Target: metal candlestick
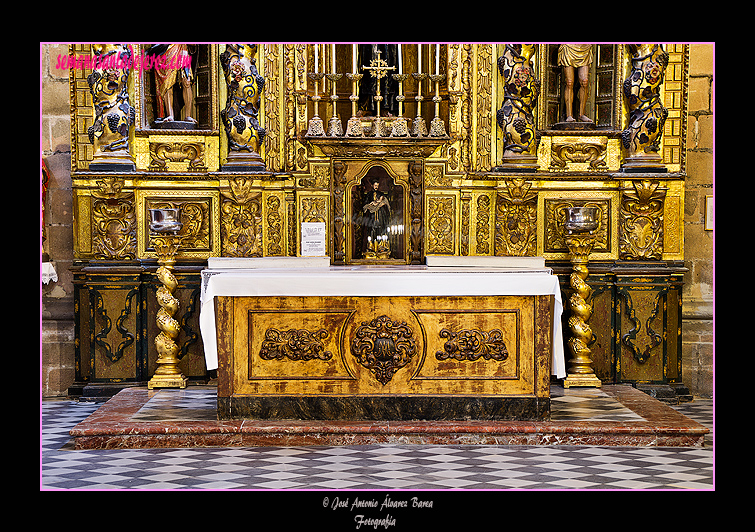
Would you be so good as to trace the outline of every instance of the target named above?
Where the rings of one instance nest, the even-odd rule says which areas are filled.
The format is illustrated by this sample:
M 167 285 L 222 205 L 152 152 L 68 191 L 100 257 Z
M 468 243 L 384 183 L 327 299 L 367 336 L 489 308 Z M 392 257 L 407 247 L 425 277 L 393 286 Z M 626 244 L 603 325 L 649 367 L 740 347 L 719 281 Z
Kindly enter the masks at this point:
M 148 389 L 159 388 L 185 388 L 188 380 L 178 368 L 179 360 L 177 356 L 179 348 L 175 341 L 180 331 L 180 324 L 173 317 L 179 307 L 179 301 L 172 295 L 178 283 L 173 274 L 173 269 L 182 237 L 178 235 L 182 225 L 179 219 L 179 208 L 150 209 L 151 222 L 150 227 L 152 244 L 158 255 L 158 267 L 156 274 L 162 285 L 157 290 L 156 296 L 160 307 L 156 315 L 157 326 L 161 331 L 155 339 L 155 343 L 158 354 L 156 371 L 148 383 Z
M 343 136 L 343 127 L 341 121 L 338 117 L 337 112 L 336 105 L 338 98 L 336 91 L 336 82 L 342 78 L 342 74 L 336 73 L 330 73 L 325 75 L 332 84 L 330 99 L 332 106 L 332 112 L 328 127 L 328 136 L 335 137 Z
M 446 75 L 440 74 L 430 75 L 430 79 L 435 83 L 435 95 L 432 100 L 435 104 L 435 115 L 431 122 L 430 135 L 432 137 L 443 137 L 447 136 L 443 120 L 439 117 L 441 98 L 439 94 L 439 87 L 440 81 L 444 79 Z
M 594 373 L 592 367 L 591 351 L 588 345 L 593 342 L 593 332 L 587 323 L 593 312 L 592 302 L 588 302 L 592 290 L 585 281 L 589 273 L 587 266 L 590 253 L 594 246 L 596 238 L 594 231 L 598 228 L 597 207 L 570 207 L 566 209 L 565 234 L 565 241 L 571 255 L 571 262 L 574 270 L 570 277 L 570 282 L 573 292 L 569 300 L 571 315 L 568 322 L 571 333 L 568 344 L 572 357 L 569 361 L 570 366 L 563 384 L 566 389 L 573 386 L 590 387 L 601 387 L 601 381 Z
M 321 98 L 319 94 L 319 83 L 325 75 L 324 73 L 311 72 L 307 75 L 314 81 L 315 93 L 312 97 L 312 101 L 314 102 L 314 116 L 309 120 L 307 135 L 312 136 L 324 136 L 325 132 L 323 122 L 319 115 L 319 102 Z
M 412 73 L 412 76 L 418 81 L 417 88 L 417 95 L 415 99 L 417 102 L 417 113 L 413 122 L 412 133 L 413 136 L 418 136 L 422 137 L 427 136 L 427 129 L 425 120 L 421 115 L 421 105 L 423 100 L 422 91 L 422 81 L 427 79 L 428 75 L 425 73 Z
M 409 135 L 407 119 L 403 115 L 403 102 L 405 101 L 405 97 L 403 93 L 403 83 L 409 77 L 408 74 L 393 74 L 393 78 L 398 82 L 399 90 L 399 95 L 395 98 L 398 102 L 398 117 L 393 122 L 392 128 L 390 136 L 393 137 L 405 137 Z
M 351 137 L 364 137 L 364 132 L 360 118 L 356 116 L 357 114 L 357 106 L 359 98 L 357 90 L 358 83 L 363 76 L 363 74 L 357 73 L 347 73 L 346 76 L 352 81 L 352 93 L 349 98 L 352 103 L 352 110 L 351 117 L 347 123 L 346 136 Z

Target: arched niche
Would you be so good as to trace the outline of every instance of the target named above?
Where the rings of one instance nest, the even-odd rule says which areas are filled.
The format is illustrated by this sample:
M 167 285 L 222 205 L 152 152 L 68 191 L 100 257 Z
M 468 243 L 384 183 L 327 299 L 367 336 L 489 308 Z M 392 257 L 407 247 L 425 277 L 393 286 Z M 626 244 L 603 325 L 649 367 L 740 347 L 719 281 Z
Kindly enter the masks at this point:
M 408 229 L 408 202 L 407 176 L 398 176 L 389 165 L 378 162 L 372 162 L 367 164 L 351 182 L 347 190 L 347 213 L 348 219 L 346 240 L 348 261 L 352 263 L 403 264 L 407 262 Z

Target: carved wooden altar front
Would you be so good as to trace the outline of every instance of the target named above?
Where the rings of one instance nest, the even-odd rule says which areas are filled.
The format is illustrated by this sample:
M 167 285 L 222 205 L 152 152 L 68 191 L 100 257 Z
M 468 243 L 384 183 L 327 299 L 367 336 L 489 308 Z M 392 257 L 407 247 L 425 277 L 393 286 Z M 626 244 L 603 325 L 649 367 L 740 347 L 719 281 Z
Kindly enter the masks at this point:
M 517 45 L 483 44 L 400 45 L 399 62 L 385 75 L 404 74 L 393 88 L 401 106 L 388 117 L 360 113 L 358 74 L 366 74 L 351 44 L 321 45 L 303 44 L 242 45 L 202 44 L 188 46 L 192 54 L 193 122 L 177 115 L 175 122 L 190 123 L 185 130 L 159 121 L 154 70 L 124 71 L 121 104 L 126 97 L 131 110 L 118 118 L 120 160 L 94 141 L 108 128 L 107 109 L 90 84 L 95 69 L 70 69 L 77 348 L 77 390 L 87 385 L 146 382 L 155 370 L 156 253 L 150 242 L 149 208 L 180 208 L 182 244 L 176 265 L 180 355 L 183 372 L 193 381 L 207 380 L 198 325 L 199 273 L 209 257 L 301 256 L 302 223 L 325 223 L 327 253 L 333 265 L 370 264 L 424 264 L 427 255 L 478 256 L 542 256 L 561 278 L 566 300 L 570 267 L 563 226 L 567 206 L 595 206 L 600 214 L 587 282 L 593 287 L 592 350 L 596 375 L 605 382 L 673 384 L 681 382 L 681 280 L 684 269 L 683 229 L 688 45 L 592 44 L 587 107 L 592 123 L 564 124 L 564 77 L 556 44 Z M 377 187 L 389 207 L 376 245 L 366 208 L 370 187 Z M 105 53 L 93 45 L 70 45 L 71 56 Z M 150 45 L 113 45 L 143 56 Z M 248 101 L 229 103 L 235 94 L 248 94 Z M 243 110 L 255 112 L 238 122 Z

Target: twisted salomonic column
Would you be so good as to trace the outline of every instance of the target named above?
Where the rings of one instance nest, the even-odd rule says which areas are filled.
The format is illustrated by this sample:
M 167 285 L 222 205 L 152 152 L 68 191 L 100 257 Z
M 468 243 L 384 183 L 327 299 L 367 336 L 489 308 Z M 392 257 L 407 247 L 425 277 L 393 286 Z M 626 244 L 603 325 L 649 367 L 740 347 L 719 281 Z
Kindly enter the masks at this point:
M 572 357 L 569 361 L 569 366 L 564 384 L 565 389 L 572 386 L 588 386 L 601 387 L 601 381 L 593 374 L 591 352 L 588 346 L 592 341 L 593 334 L 588 322 L 592 314 L 592 305 L 588 303 L 592 290 L 585 281 L 589 273 L 587 267 L 589 255 L 595 243 L 594 231 L 597 227 L 596 207 L 572 207 L 567 209 L 565 241 L 570 252 L 573 271 L 570 277 L 570 284 L 573 291 L 569 301 L 571 315 L 568 320 L 570 335 L 568 346 Z
M 178 284 L 173 274 L 173 270 L 179 246 L 180 237 L 176 234 L 182 225 L 177 220 L 177 209 L 155 209 L 150 211 L 154 220 L 150 228 L 159 234 L 152 237 L 152 243 L 158 255 L 158 267 L 156 275 L 161 284 L 156 293 L 158 303 L 160 307 L 156 316 L 157 325 L 161 332 L 155 337 L 155 343 L 158 354 L 157 369 L 148 384 L 148 389 L 159 388 L 186 388 L 187 379 L 178 368 L 179 361 L 178 356 L 179 348 L 176 341 L 180 331 L 180 323 L 173 317 L 179 308 L 179 301 L 172 295 Z M 155 222 L 156 218 L 164 215 L 167 211 L 176 211 L 168 214 L 176 217 L 169 222 Z

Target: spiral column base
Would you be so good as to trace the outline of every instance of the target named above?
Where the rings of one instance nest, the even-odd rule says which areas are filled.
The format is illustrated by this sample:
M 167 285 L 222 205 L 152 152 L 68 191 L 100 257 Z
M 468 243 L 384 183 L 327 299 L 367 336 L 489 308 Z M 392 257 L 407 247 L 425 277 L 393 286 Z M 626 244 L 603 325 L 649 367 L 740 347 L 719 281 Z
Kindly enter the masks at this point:
M 589 273 L 587 267 L 589 254 L 594 244 L 595 236 L 590 233 L 583 234 L 567 234 L 565 240 L 572 256 L 573 272 L 570 277 L 570 284 L 573 292 L 569 300 L 571 314 L 568 323 L 571 335 L 567 343 L 572 357 L 568 362 L 567 376 L 563 383 L 564 388 L 577 387 L 601 387 L 603 382 L 593 373 L 591 352 L 588 346 L 592 341 L 593 333 L 588 323 L 593 311 L 592 305 L 588 302 L 592 290 L 585 281 Z
M 148 383 L 148 389 L 161 388 L 183 388 L 187 386 L 188 378 L 183 375 L 178 367 L 179 360 L 177 356 L 179 348 L 175 341 L 180 333 L 180 324 L 173 317 L 179 306 L 179 302 L 172 294 L 178 284 L 172 271 L 178 249 L 178 243 L 170 234 L 153 238 L 153 244 L 158 255 L 158 262 L 159 266 L 156 274 L 162 285 L 157 291 L 157 300 L 160 305 L 156 319 L 158 327 L 161 331 L 155 339 L 155 345 L 158 353 L 157 368 L 153 376 Z

